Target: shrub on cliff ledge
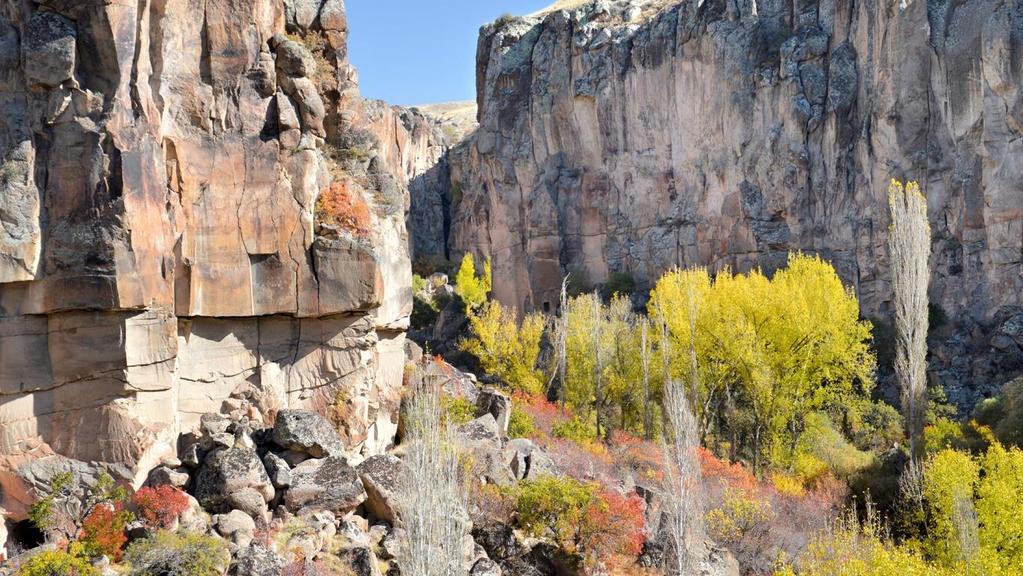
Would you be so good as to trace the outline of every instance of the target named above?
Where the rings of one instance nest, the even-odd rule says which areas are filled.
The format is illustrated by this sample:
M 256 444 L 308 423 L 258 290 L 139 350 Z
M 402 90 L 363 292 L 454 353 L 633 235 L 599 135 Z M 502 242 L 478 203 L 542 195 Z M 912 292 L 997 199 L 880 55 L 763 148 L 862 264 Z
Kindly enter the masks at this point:
M 70 541 L 77 537 L 83 529 L 86 520 L 96 508 L 104 506 L 116 506 L 125 501 L 127 496 L 123 488 L 117 485 L 112 477 L 104 472 L 99 475 L 94 484 L 90 486 L 81 484 L 71 472 L 56 474 L 51 480 L 48 492 L 32 505 L 29 512 L 29 518 L 39 530 L 49 535 L 55 535 L 64 541 Z
M 123 509 L 123 505 L 119 503 L 115 505 L 106 504 L 98 506 L 84 519 L 80 540 L 86 553 L 91 557 L 95 558 L 105 556 L 117 562 L 121 559 L 123 547 L 127 541 L 125 531 L 127 524 L 134 518 L 131 513 Z
M 455 290 L 465 303 L 467 312 L 478 309 L 486 303 L 488 295 L 492 289 L 492 274 L 490 260 L 485 260 L 482 275 L 477 275 L 474 258 L 471 253 L 466 253 L 455 276 Z
M 335 225 L 351 232 L 357 236 L 367 236 L 370 230 L 372 222 L 369 207 L 349 182 L 339 181 L 324 189 L 317 200 L 315 208 L 317 220 L 322 223 Z

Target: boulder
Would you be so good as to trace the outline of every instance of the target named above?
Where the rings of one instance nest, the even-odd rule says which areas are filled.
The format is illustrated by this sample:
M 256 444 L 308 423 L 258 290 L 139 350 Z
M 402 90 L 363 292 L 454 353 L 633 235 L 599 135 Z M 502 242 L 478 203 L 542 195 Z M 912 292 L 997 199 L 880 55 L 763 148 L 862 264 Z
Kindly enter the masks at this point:
M 212 521 L 210 516 L 200 504 L 193 496 L 186 494 L 188 501 L 188 505 L 179 517 L 178 522 L 179 529 L 191 532 L 204 533 L 209 530 Z
M 356 470 L 366 491 L 367 496 L 365 505 L 372 517 L 394 525 L 397 518 L 397 508 L 396 493 L 402 470 L 401 460 L 392 455 L 379 455 L 371 457 L 358 465 Z
M 476 419 L 461 426 L 457 429 L 458 433 L 470 442 L 500 442 L 501 437 L 497 422 L 493 415 L 488 413 Z
M 262 544 L 255 541 L 237 551 L 234 557 L 234 562 L 229 571 L 229 576 L 282 576 L 286 562 L 284 558 Z
M 342 516 L 352 511 L 366 499 L 366 492 L 358 475 L 344 457 L 327 457 L 329 458 L 308 460 L 295 467 L 291 472 L 291 485 L 285 494 L 284 503 L 290 512 L 300 514 L 319 511 L 328 511 L 338 516 Z
M 471 533 L 475 542 L 483 548 L 489 558 L 496 560 L 503 560 L 517 556 L 525 552 L 526 548 L 516 535 L 512 527 L 506 523 L 497 522 L 474 527 Z
M 278 490 L 284 489 L 290 486 L 291 482 L 291 466 L 281 457 L 269 451 L 263 458 L 263 463 L 272 484 Z
M 199 430 L 201 436 L 214 436 L 227 433 L 232 429 L 233 423 L 229 417 L 218 413 L 205 413 L 200 417 Z
M 380 576 L 377 557 L 371 549 L 367 547 L 356 547 L 341 552 L 338 556 L 347 563 L 350 567 L 354 576 Z
M 275 492 L 263 464 L 254 450 L 239 448 L 219 449 L 207 456 L 196 475 L 194 485 L 194 495 L 206 509 L 215 512 L 226 512 L 228 507 L 227 500 L 229 495 L 247 489 L 251 489 L 258 493 L 265 503 L 274 499 Z
M 320 26 L 323 30 L 328 31 L 345 32 L 349 29 L 343 0 L 326 0 L 320 9 Z
M 337 532 L 335 516 L 331 512 L 322 511 L 306 514 L 292 520 L 287 527 L 287 531 L 290 535 L 284 547 L 297 556 L 309 559 L 316 558 L 320 553 L 328 548 L 333 541 Z
M 226 514 L 221 514 L 214 516 L 213 521 L 214 527 L 218 534 L 237 546 L 241 548 L 247 547 L 252 542 L 256 529 L 256 525 L 253 519 L 247 514 L 238 510 L 234 510 Z
M 517 480 L 526 480 L 545 475 L 556 474 L 558 470 L 556 465 L 543 449 L 537 446 L 530 439 L 512 439 L 505 446 L 504 451 L 510 470 Z
M 304 453 L 314 458 L 324 458 L 330 456 L 344 456 L 344 447 L 339 435 L 332 425 L 321 415 L 315 412 L 304 410 L 281 410 L 278 414 L 273 428 L 272 437 L 273 442 L 283 449 L 296 451 Z
M 230 508 L 244 512 L 256 521 L 260 523 L 265 523 L 268 519 L 269 513 L 266 502 L 258 491 L 252 488 L 245 488 L 227 495 L 225 502 Z
M 290 28 L 296 28 L 304 31 L 312 28 L 320 11 L 320 5 L 323 0 L 284 0 L 285 12 L 287 23 Z
M 507 436 L 512 406 L 510 397 L 492 388 L 488 388 L 481 391 L 477 398 L 476 411 L 475 416 L 480 417 L 490 414 L 495 420 L 498 432 L 501 438 L 506 438 Z
M 474 564 L 470 572 L 470 576 L 503 576 L 503 572 L 500 566 L 491 560 L 483 557 Z
M 181 489 L 185 488 L 190 480 L 190 476 L 187 470 L 183 468 L 172 468 L 166 465 L 162 465 L 150 471 L 147 479 L 146 484 L 155 487 L 155 486 L 168 485 Z
M 302 131 L 314 134 L 321 137 L 326 137 L 326 132 L 324 126 L 324 121 L 326 113 L 325 105 L 314 82 L 308 78 L 297 78 L 291 81 L 293 88 L 291 95 L 295 100 L 302 125 Z

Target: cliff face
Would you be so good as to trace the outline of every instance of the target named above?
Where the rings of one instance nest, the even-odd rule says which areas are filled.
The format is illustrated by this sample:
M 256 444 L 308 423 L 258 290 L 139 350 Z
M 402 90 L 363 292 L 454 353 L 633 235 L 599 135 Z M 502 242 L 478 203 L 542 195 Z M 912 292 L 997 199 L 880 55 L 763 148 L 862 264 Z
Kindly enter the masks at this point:
M 130 0 L 18 0 L 5 3 L 0 14 L 0 187 L 0 461 L 1 505 L 16 515 L 25 499 L 15 472 L 24 462 L 51 454 L 120 466 L 128 478 L 173 452 L 174 441 L 206 411 L 232 410 L 262 420 L 284 406 L 330 409 L 354 458 L 382 451 L 394 436 L 402 375 L 404 334 L 411 305 L 405 213 L 408 207 L 408 190 L 387 159 L 406 133 L 382 143 L 373 137 L 374 119 L 361 100 L 347 57 L 347 28 L 343 0 Z M 331 224 L 317 198 L 331 186 L 342 188 L 355 206 L 367 205 L 362 231 Z
M 890 178 L 919 180 L 928 198 L 933 237 L 931 299 L 949 320 L 934 335 L 932 374 L 964 406 L 1023 365 L 1020 291 L 1023 286 L 1023 91 L 1023 4 L 1019 0 L 844 2 L 758 0 L 686 2 L 601 0 L 483 27 L 478 49 L 479 129 L 460 152 L 455 173 L 464 196 L 453 212 L 452 249 L 493 257 L 496 296 L 524 310 L 554 303 L 565 271 L 579 271 L 597 283 L 616 270 L 648 282 L 675 265 L 775 269 L 793 249 L 817 252 L 829 259 L 860 296 L 865 316 L 886 317 L 890 306 L 886 190 Z

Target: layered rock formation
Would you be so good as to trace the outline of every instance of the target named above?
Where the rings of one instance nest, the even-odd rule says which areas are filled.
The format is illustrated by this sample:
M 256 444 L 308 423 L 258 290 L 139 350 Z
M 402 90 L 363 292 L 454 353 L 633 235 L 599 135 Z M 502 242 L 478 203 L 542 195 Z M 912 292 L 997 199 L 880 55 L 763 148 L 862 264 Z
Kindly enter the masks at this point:
M 668 267 L 700 264 L 720 268 L 780 267 L 793 249 L 817 252 L 830 259 L 859 295 L 865 315 L 886 318 L 890 305 L 886 189 L 890 178 L 919 180 L 927 196 L 934 237 L 931 296 L 937 317 L 947 316 L 949 324 L 934 333 L 933 375 L 963 407 L 1023 366 L 1023 310 L 1019 296 L 1023 283 L 1023 147 L 1023 3 L 1015 0 L 873 2 L 601 0 L 593 3 L 567 2 L 529 18 L 506 18 L 482 29 L 478 50 L 479 129 L 457 157 L 454 175 L 463 197 L 453 212 L 451 249 L 492 257 L 496 296 L 522 310 L 557 302 L 562 276 L 569 270 L 601 283 L 612 272 L 630 273 L 647 284 Z
M 404 334 L 411 305 L 405 214 L 409 202 L 404 180 L 389 171 L 395 138 L 377 142 L 347 59 L 347 24 L 342 0 L 285 0 L 132 1 L 24 0 L 6 3 L 0 13 L 0 187 L 0 506 L 18 518 L 29 496 L 16 473 L 26 462 L 54 454 L 108 465 L 130 480 L 174 450 L 179 433 L 192 429 L 203 412 L 233 411 L 261 421 L 285 406 L 329 409 L 354 461 L 386 449 L 394 437 L 402 376 Z M 369 225 L 347 230 L 318 198 L 333 185 Z

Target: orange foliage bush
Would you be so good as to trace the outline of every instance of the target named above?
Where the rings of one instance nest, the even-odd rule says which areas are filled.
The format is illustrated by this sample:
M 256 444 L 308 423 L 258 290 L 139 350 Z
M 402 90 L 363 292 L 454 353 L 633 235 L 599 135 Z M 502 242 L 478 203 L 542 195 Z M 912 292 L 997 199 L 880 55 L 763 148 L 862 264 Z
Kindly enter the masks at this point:
M 352 189 L 351 185 L 345 181 L 338 181 L 322 191 L 316 202 L 316 215 L 318 220 L 323 223 L 336 225 L 350 231 L 359 236 L 364 236 L 368 234 L 371 228 L 372 221 L 369 207 L 357 190 Z
M 123 509 L 119 502 L 115 505 L 102 504 L 94 508 L 83 521 L 80 540 L 86 552 L 92 557 L 106 556 L 115 561 L 120 561 L 127 538 L 125 531 L 127 524 L 132 518 L 131 514 Z
M 513 403 L 521 407 L 523 411 L 532 418 L 535 429 L 533 440 L 544 441 L 550 438 L 553 426 L 557 423 L 566 421 L 572 417 L 569 411 L 547 400 L 543 395 L 526 393 L 520 391 L 513 393 Z
M 758 486 L 757 478 L 745 467 L 740 463 L 729 463 L 720 459 L 707 449 L 700 447 L 698 451 L 702 473 L 706 483 L 714 487 L 724 486 L 749 492 L 755 491 Z
M 642 498 L 635 494 L 624 496 L 613 490 L 601 489 L 597 498 L 590 503 L 585 515 L 585 521 L 580 523 L 580 539 L 585 549 L 599 558 L 623 560 L 627 564 L 632 564 L 642 551 L 644 542 L 644 519 L 645 503 Z
M 135 493 L 133 501 L 142 519 L 148 527 L 159 529 L 169 529 L 188 506 L 188 497 L 183 491 L 168 485 L 154 487 L 144 487 Z

